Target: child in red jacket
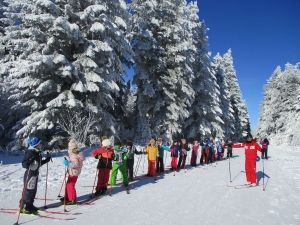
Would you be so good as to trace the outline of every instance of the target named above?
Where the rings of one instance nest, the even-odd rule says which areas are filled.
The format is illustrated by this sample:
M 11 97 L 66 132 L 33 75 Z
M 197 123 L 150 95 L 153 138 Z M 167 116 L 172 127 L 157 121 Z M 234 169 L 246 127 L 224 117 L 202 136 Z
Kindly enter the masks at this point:
M 114 157 L 114 151 L 112 147 L 111 146 L 111 141 L 105 137 L 103 141 L 102 142 L 102 147 L 98 149 L 93 151 L 92 154 L 95 158 L 99 160 L 97 167 L 98 170 L 99 168 L 98 176 L 98 180 L 96 188 L 96 191 L 94 195 L 104 195 L 107 190 L 108 183 L 109 179 L 110 171 L 112 168 L 112 161 Z

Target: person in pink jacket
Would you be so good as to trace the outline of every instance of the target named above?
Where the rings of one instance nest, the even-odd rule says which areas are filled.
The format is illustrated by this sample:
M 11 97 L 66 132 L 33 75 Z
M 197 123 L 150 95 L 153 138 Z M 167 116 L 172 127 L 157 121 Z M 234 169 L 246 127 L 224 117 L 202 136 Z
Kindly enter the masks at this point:
M 66 198 L 67 196 L 66 203 L 68 205 L 75 205 L 78 203 L 76 202 L 77 196 L 75 186 L 76 183 L 79 175 L 80 175 L 82 169 L 83 163 L 85 159 L 85 155 L 77 150 L 77 146 L 74 140 L 70 140 L 69 145 L 68 143 L 69 161 L 64 159 L 64 163 L 68 168 L 67 170 L 68 174 L 68 178 L 66 188 Z

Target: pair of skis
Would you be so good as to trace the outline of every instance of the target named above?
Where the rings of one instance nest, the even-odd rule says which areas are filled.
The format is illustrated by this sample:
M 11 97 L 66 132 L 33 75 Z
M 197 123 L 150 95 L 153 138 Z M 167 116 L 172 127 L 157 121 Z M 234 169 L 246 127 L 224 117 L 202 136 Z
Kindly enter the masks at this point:
M 245 188 L 256 187 L 260 185 L 256 185 L 245 183 L 247 184 L 243 184 L 231 185 L 226 185 L 229 187 L 234 187 L 236 189 L 241 189 Z
M 72 218 L 68 217 L 67 218 L 55 217 L 47 215 L 41 215 L 40 213 L 42 212 L 46 214 L 50 214 L 69 215 L 77 215 L 81 213 L 64 212 L 46 211 L 38 211 L 40 212 L 32 213 L 20 213 L 22 215 L 36 216 L 37 217 L 46 219 L 63 220 L 73 220 L 76 218 Z M 19 209 L 9 208 L 0 208 L 0 213 L 11 214 L 18 214 L 19 212 Z

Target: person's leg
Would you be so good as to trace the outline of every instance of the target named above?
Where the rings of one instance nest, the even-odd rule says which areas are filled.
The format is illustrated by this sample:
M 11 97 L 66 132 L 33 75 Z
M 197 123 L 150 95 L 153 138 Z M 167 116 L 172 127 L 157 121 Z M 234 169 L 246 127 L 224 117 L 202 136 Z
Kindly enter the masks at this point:
M 268 153 L 267 155 L 268 149 L 266 149 L 265 152 L 265 158 L 267 161 L 268 157 Z
M 150 171 L 149 169 L 149 174 L 154 177 L 156 176 L 156 170 L 155 166 L 156 164 L 156 160 L 149 160 L 149 165 Z
M 182 164 L 181 168 L 184 169 L 185 167 L 185 166 L 187 155 L 184 155 L 183 157 Z
M 156 171 L 157 173 L 161 171 L 159 171 L 160 167 L 160 164 L 159 157 L 156 161 Z
M 115 185 L 116 183 L 117 176 L 118 170 L 120 165 L 116 163 L 116 164 L 113 165 L 112 173 L 111 175 L 111 179 L 109 183 L 112 185 Z M 125 168 L 125 165 L 124 166 Z
M 69 175 L 66 187 L 67 191 L 67 197 L 69 201 L 76 201 L 77 197 L 75 186 L 76 182 L 77 182 L 78 176 L 73 176 Z
M 160 165 L 159 172 L 164 172 L 164 159 L 159 157 L 158 156 L 158 161 Z
M 23 205 L 22 208 L 25 207 L 25 209 L 31 210 L 33 206 L 34 201 L 37 191 L 38 173 L 31 171 L 30 172 L 28 179 L 26 190 L 24 197 Z M 27 176 L 27 174 L 29 171 L 28 169 L 24 174 L 24 184 L 25 184 Z
M 96 189 L 96 194 L 97 192 L 99 193 L 102 187 L 102 185 L 104 178 L 104 170 L 105 170 L 104 168 L 100 168 L 98 173 L 98 177 Z
M 102 184 L 102 188 L 101 189 L 106 191 L 107 189 L 109 178 L 110 174 L 110 170 L 112 170 L 107 168 L 104 170 L 104 175 Z
M 181 168 L 182 160 L 182 155 L 180 155 L 179 158 L 177 168 L 180 169 Z
M 134 164 L 134 160 L 126 160 L 129 161 L 128 166 L 129 174 L 128 178 L 131 180 L 133 180 L 133 172 Z
M 128 182 L 128 178 L 126 172 L 126 168 L 125 164 L 120 164 L 119 167 L 119 171 L 120 169 L 122 179 L 124 186 L 128 186 L 129 180 Z

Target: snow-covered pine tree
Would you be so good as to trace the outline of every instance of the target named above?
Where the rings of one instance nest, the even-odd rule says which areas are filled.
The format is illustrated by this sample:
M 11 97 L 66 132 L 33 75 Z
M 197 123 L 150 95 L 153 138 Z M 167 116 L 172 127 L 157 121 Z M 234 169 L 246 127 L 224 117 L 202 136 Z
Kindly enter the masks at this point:
M 206 34 L 207 29 L 204 22 L 199 22 L 199 18 L 197 14 L 199 10 L 196 2 L 192 2 L 185 7 L 186 25 L 186 32 L 188 32 L 192 40 L 191 46 L 193 46 L 195 50 L 190 51 L 192 68 L 194 73 L 194 78 L 192 84 L 192 86 L 195 92 L 195 100 L 190 109 L 190 114 L 188 118 L 185 122 L 185 132 L 189 140 L 198 139 L 204 139 L 204 137 L 222 137 L 223 132 L 220 126 L 223 122 L 220 117 L 222 112 L 219 106 L 218 93 L 218 86 L 216 82 L 216 78 L 212 69 L 210 59 L 209 61 L 210 54 L 208 51 L 208 38 Z
M 261 104 L 261 109 L 258 127 L 258 137 L 261 139 L 268 138 L 273 145 L 288 145 L 299 146 L 300 140 L 299 130 L 300 126 L 300 68 L 299 70 L 300 62 L 295 65 L 287 63 L 283 72 L 279 66 L 278 66 L 264 88 L 265 89 L 264 98 Z
M 136 101 L 135 90 L 132 88 L 130 80 L 127 83 L 127 84 L 119 98 L 117 98 L 116 103 L 120 105 L 119 106 L 115 106 L 115 109 L 119 109 L 119 112 L 117 116 L 116 114 L 117 126 L 118 132 L 121 139 L 121 141 L 125 141 L 128 139 L 134 140 L 135 136 L 135 128 L 134 130 L 136 119 L 136 104 L 135 106 Z
M 235 128 L 233 137 L 231 137 L 233 141 L 243 141 L 245 136 L 251 131 L 250 127 L 249 116 L 247 109 L 246 103 L 242 99 L 242 95 L 238 82 L 236 75 L 236 72 L 234 68 L 232 55 L 231 54 L 231 49 L 229 49 L 228 52 L 223 55 L 223 63 L 222 68 L 224 72 L 226 81 L 228 85 L 228 88 L 230 97 L 230 101 L 232 106 L 234 119 L 233 121 L 234 127 Z
M 230 100 L 230 96 L 228 88 L 227 80 L 225 78 L 224 72 L 222 68 L 222 65 L 223 59 L 218 52 L 217 54 L 213 59 L 213 69 L 214 69 L 217 82 L 219 89 L 219 94 L 220 106 L 222 110 L 222 114 L 220 116 L 222 120 L 224 123 L 221 124 L 221 128 L 224 132 L 222 136 L 218 136 L 218 137 L 226 140 L 227 139 L 233 136 L 234 132 L 234 125 L 233 120 L 234 122 L 233 111 L 232 106 Z
M 184 126 L 185 119 L 189 116 L 188 110 L 194 99 L 194 92 L 191 86 L 193 75 L 191 64 L 188 54 L 193 44 L 189 35 L 185 30 L 185 26 L 184 9 L 186 5 L 186 0 L 171 1 L 165 0 L 133 0 L 131 7 L 133 14 L 133 18 L 131 32 L 131 41 L 136 56 L 135 59 L 136 64 L 134 68 L 135 75 L 133 81 L 137 88 L 137 100 L 138 114 L 141 118 L 137 121 L 144 121 L 149 119 L 150 123 L 150 128 L 152 132 L 151 136 L 141 138 L 149 139 L 151 137 L 161 136 L 167 142 L 171 141 L 174 135 L 181 133 Z
M 52 135 L 57 132 L 56 126 L 61 109 L 70 108 L 80 109 L 87 113 L 92 112 L 98 120 L 96 125 L 98 132 L 108 135 L 116 134 L 115 119 L 111 112 L 114 107 L 113 94 L 117 95 L 120 90 L 119 85 L 124 83 L 122 74 L 126 72 L 123 64 L 132 62 L 132 47 L 126 38 L 127 24 L 130 16 L 123 0 L 107 0 L 103 1 L 93 0 L 58 0 L 54 1 L 46 0 L 8 0 L 9 8 L 5 13 L 10 22 L 10 26 L 6 28 L 6 45 L 13 60 L 1 64 L 3 76 L 8 76 L 10 80 L 11 94 L 10 99 L 16 102 L 12 110 L 16 114 L 22 113 L 22 118 L 12 125 L 15 132 L 14 139 L 19 141 L 32 134 L 43 136 L 52 144 L 60 138 L 52 139 Z M 11 144 L 16 145 L 16 140 Z M 19 144 L 14 148 L 20 148 Z

